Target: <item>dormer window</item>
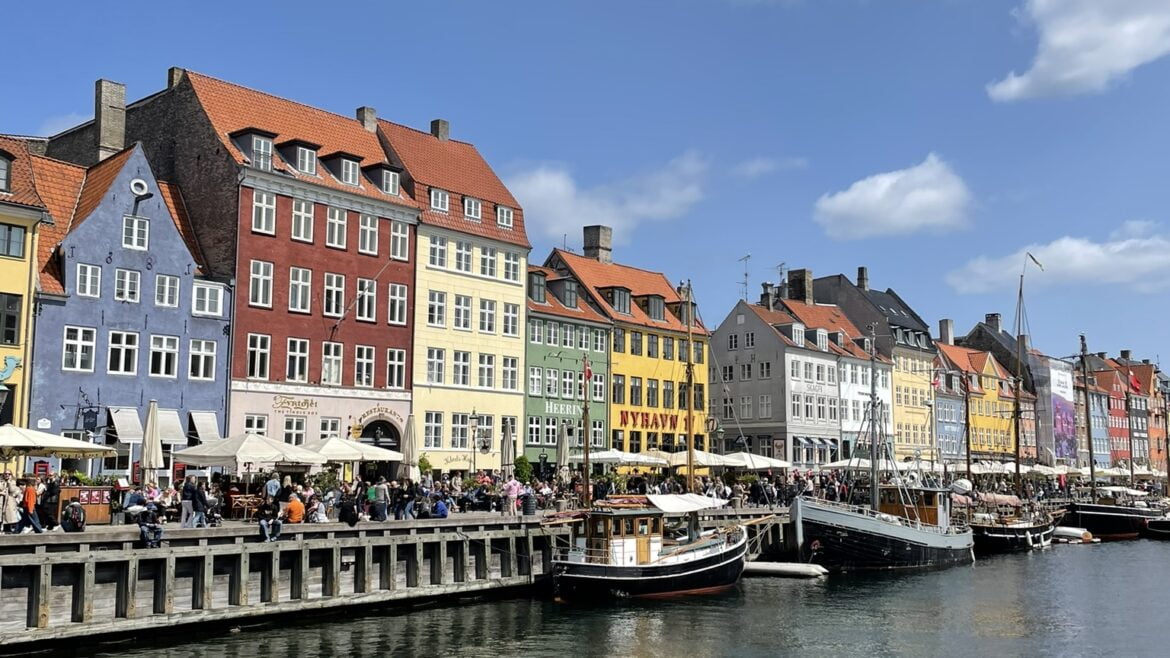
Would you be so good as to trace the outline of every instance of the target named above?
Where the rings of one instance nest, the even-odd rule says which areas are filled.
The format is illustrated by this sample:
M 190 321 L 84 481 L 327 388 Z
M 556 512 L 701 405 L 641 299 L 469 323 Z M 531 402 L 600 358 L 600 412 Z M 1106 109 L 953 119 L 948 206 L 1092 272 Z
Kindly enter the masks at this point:
M 381 189 L 384 193 L 395 196 L 399 195 L 399 188 L 400 182 L 399 177 L 399 173 L 394 171 L 383 170 L 382 174 Z
M 432 209 L 441 212 L 447 212 L 449 208 L 449 195 L 447 191 L 436 188 L 430 188 L 430 204 Z
M 343 158 L 340 162 L 340 168 L 341 174 L 340 178 L 342 183 L 350 185 L 358 185 L 359 177 L 359 167 L 357 161 Z
M 513 210 L 510 208 L 502 206 L 497 206 L 497 224 L 501 227 L 511 229 L 513 226 Z
M 546 303 L 546 283 L 545 274 L 538 272 L 533 272 L 529 274 L 529 294 L 532 299 L 539 303 Z
M 317 155 L 315 150 L 299 145 L 296 149 L 297 170 L 303 173 L 311 175 L 315 175 L 317 170 Z
M 803 324 L 799 323 L 792 325 L 792 340 L 799 346 L 804 346 L 805 340 L 805 328 Z
M 577 285 L 576 281 L 570 280 L 564 280 L 562 283 L 562 290 L 563 304 L 568 308 L 577 308 Z
M 477 221 L 481 219 L 481 209 L 482 205 L 480 200 L 470 197 L 464 197 L 464 212 L 465 218 Z
M 648 297 L 647 304 L 647 313 L 650 319 L 658 321 L 664 320 L 665 312 L 665 301 L 663 297 L 654 295 Z
M 614 288 L 612 291 L 612 305 L 616 312 L 626 314 L 630 314 L 630 290 L 621 288 Z
M 11 189 L 11 167 L 12 159 L 0 151 L 0 192 L 9 192 Z
M 273 144 L 271 139 L 264 136 L 252 135 L 252 164 L 257 168 L 266 171 L 270 171 L 272 167 Z
M 817 329 L 816 334 L 816 340 L 818 349 L 822 351 L 828 351 L 828 334 L 826 330 L 822 329 Z

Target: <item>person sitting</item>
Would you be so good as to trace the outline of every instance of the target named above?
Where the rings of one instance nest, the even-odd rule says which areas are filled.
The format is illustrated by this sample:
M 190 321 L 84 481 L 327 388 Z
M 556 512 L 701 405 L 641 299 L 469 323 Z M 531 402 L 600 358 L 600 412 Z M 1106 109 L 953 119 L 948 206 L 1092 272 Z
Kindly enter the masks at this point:
M 436 495 L 434 504 L 430 512 L 430 517 L 443 519 L 448 518 L 448 512 L 449 514 L 448 506 L 440 496 Z
M 145 510 L 138 515 L 138 522 L 141 538 L 146 548 L 160 548 L 163 533 L 163 528 L 159 518 L 158 509 L 154 503 L 148 503 Z
M 62 512 L 62 517 L 61 526 L 65 532 L 84 532 L 86 523 L 86 514 L 84 509 L 80 503 L 78 497 L 72 497 L 69 503 Z
M 284 512 L 284 516 L 287 523 L 294 524 L 304 523 L 305 519 L 305 507 L 296 494 L 291 494 Z
M 259 528 L 262 541 L 267 542 L 276 541 L 279 537 L 282 524 L 280 517 L 279 505 L 274 499 L 271 502 L 265 503 L 258 509 L 257 514 L 259 518 Z
M 328 521 L 325 506 L 317 495 L 310 495 L 306 511 L 306 522 L 313 523 L 324 523 Z
M 146 506 L 147 500 L 140 486 L 135 485 L 127 498 L 125 506 L 128 508 L 138 506 Z

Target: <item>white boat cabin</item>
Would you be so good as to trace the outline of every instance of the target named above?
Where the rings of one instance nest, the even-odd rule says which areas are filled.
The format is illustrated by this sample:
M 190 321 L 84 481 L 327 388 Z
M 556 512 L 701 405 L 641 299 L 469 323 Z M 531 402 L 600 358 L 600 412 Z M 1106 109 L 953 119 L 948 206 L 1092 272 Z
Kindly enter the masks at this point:
M 916 488 L 907 489 L 894 485 L 882 485 L 879 489 L 879 513 L 923 524 L 935 525 L 945 530 L 950 526 L 950 492 L 942 489 Z

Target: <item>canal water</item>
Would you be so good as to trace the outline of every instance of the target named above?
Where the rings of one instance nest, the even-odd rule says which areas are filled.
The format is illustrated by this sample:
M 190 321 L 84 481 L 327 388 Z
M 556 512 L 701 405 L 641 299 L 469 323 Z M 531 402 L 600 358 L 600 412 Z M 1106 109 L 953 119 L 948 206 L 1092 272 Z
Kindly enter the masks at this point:
M 435 607 L 321 620 L 313 617 L 219 634 L 201 631 L 196 639 L 163 641 L 144 646 L 141 639 L 105 648 L 100 655 L 121 658 L 170 656 L 252 658 L 263 656 L 444 656 L 511 657 L 658 656 L 681 658 L 704 656 L 826 656 L 1165 655 L 1170 641 L 1170 543 L 1136 542 L 1083 546 L 1057 546 L 1042 552 L 988 558 L 971 567 L 921 574 L 833 577 L 816 581 L 746 578 L 735 593 L 665 602 L 573 606 L 529 598 L 456 603 Z

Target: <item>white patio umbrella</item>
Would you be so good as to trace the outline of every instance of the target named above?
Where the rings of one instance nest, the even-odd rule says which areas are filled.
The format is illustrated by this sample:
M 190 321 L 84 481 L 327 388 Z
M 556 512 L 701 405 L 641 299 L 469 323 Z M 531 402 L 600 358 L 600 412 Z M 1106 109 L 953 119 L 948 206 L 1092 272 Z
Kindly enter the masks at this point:
M 278 441 L 255 433 L 246 433 L 226 439 L 209 441 L 174 453 L 173 457 L 183 463 L 206 467 L 215 466 L 231 469 L 237 473 L 243 472 L 246 465 L 264 466 L 293 465 L 320 465 L 327 462 L 325 457 L 308 449 Z
M 329 462 L 341 463 L 350 462 L 385 462 L 402 461 L 404 453 L 334 436 L 329 438 L 305 443 L 302 447 L 322 455 Z
M 600 451 L 590 451 L 590 463 L 637 466 L 635 465 L 664 467 L 669 465 L 667 460 L 644 454 L 632 453 L 612 449 Z M 584 458 L 582 453 L 569 456 L 569 461 L 576 462 L 582 462 Z
M 510 480 L 513 476 L 516 451 L 514 441 L 510 427 L 510 423 L 504 423 L 501 447 L 501 467 L 502 475 L 505 480 Z M 562 438 L 562 442 L 567 442 L 567 438 Z
M 8 423 L 0 427 L 0 459 L 7 461 L 19 456 L 54 457 L 80 459 L 114 456 L 118 453 L 114 448 L 20 427 Z
M 405 434 L 402 444 L 402 459 L 399 468 L 399 477 L 409 478 L 413 481 L 417 481 L 419 477 L 418 457 L 417 448 L 415 444 L 415 416 L 411 413 L 407 419 Z
M 557 476 L 563 479 L 568 476 L 569 442 L 565 429 L 566 425 L 562 422 L 558 440 L 556 455 Z
M 720 455 L 700 450 L 694 450 L 694 466 L 699 467 L 723 466 L 728 465 L 727 459 Z M 671 467 L 675 467 L 686 466 L 688 462 L 688 451 L 681 451 L 677 453 L 672 453 L 668 461 Z
M 723 456 L 729 466 L 754 471 L 758 471 L 772 469 L 787 469 L 792 467 L 791 463 L 784 460 L 777 459 L 747 452 L 735 452 Z
M 140 464 L 143 482 L 149 481 L 145 475 L 165 468 L 159 424 L 157 400 L 151 399 L 149 402 L 143 436 L 142 449 Z
M 871 469 L 871 461 L 866 458 L 852 458 L 828 463 L 821 465 L 820 469 L 865 470 Z M 906 463 L 897 463 L 884 458 L 879 461 L 878 466 L 878 471 L 903 471 L 912 470 L 910 464 Z

